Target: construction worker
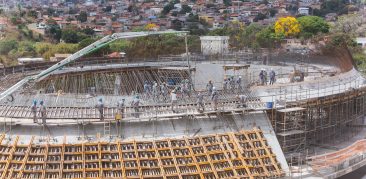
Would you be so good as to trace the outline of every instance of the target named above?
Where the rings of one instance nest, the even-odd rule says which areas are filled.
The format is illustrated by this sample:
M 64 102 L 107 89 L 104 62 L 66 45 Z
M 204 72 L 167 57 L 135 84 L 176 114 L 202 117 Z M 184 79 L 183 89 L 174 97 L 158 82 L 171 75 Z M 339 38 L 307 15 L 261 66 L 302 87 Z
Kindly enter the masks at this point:
M 260 81 L 260 85 L 264 85 L 264 79 L 265 81 L 264 73 L 264 69 L 261 69 L 260 73 L 259 74 Z
M 212 104 L 215 111 L 217 110 L 218 100 L 218 95 L 219 95 L 216 89 L 216 87 L 213 87 L 213 88 L 211 96 Z
M 35 123 L 39 122 L 37 120 L 37 101 L 35 100 L 34 99 L 33 104 L 31 108 L 31 111 L 33 115 L 33 122 Z
M 124 114 L 125 100 L 126 99 L 121 99 L 117 102 L 117 106 L 120 116 L 121 114 L 121 118 L 122 118 Z
M 208 95 L 211 95 L 213 90 L 213 84 L 211 80 L 209 80 L 208 84 L 206 86 L 206 90 L 208 91 Z
M 197 95 L 197 104 L 198 110 L 199 112 L 203 112 L 204 110 L 204 104 L 203 100 L 204 98 L 203 94 L 199 91 Z
M 239 77 L 236 81 L 237 89 L 238 89 L 238 93 L 240 93 L 242 90 L 242 78 L 240 75 Z
M 223 91 L 226 92 L 227 92 L 228 85 L 229 81 L 227 78 L 224 78 L 223 85 Z
M 235 91 L 235 81 L 234 76 L 231 76 L 230 79 L 229 83 L 231 91 L 232 92 L 234 93 Z
M 46 120 L 47 110 L 45 106 L 44 107 L 44 102 L 42 101 L 40 101 L 40 108 L 39 112 L 42 120 L 42 124 L 45 125 L 46 124 Z
M 100 114 L 100 121 L 103 121 L 104 119 L 104 113 L 103 115 L 104 111 L 104 104 L 102 98 L 99 98 L 98 102 L 96 106 L 96 107 L 98 110 Z
M 176 90 L 173 90 L 170 95 L 171 95 L 171 109 L 174 113 L 175 111 L 174 109 L 177 105 L 177 97 Z
M 266 69 L 265 68 L 263 72 L 264 80 L 264 85 L 267 85 L 268 79 L 268 77 Z
M 116 75 L 115 79 L 114 88 L 114 95 L 119 95 L 121 90 L 121 76 L 120 75 Z
M 276 74 L 274 70 L 272 68 L 269 74 L 270 80 L 270 85 L 273 85 L 275 81 L 275 78 Z
M 237 95 L 236 97 L 239 101 L 239 103 L 238 108 L 243 107 L 243 108 L 248 106 L 246 104 L 247 100 L 247 96 L 243 95 Z
M 154 99 L 154 101 L 158 99 L 158 93 L 159 95 L 158 89 L 158 85 L 156 81 L 154 81 L 154 83 L 152 87 L 153 101 Z
M 139 94 L 138 96 L 137 94 L 131 103 L 132 108 L 133 107 L 135 112 L 134 115 L 136 118 L 139 118 L 139 106 L 141 102 L 140 103 L 140 99 Z
M 148 97 L 150 93 L 150 86 L 146 80 L 144 83 L 144 84 L 143 88 L 145 97 Z
M 160 92 L 163 98 L 164 103 L 167 99 L 168 91 L 168 90 L 167 86 L 165 82 L 163 82 L 160 86 Z

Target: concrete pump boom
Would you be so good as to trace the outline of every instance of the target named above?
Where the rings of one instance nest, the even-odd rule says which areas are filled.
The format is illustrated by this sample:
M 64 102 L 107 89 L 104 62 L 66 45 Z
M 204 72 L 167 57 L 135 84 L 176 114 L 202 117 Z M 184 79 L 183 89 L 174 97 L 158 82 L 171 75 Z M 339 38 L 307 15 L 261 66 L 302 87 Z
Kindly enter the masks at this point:
M 55 71 L 70 63 L 75 61 L 79 58 L 96 50 L 116 40 L 121 39 L 126 39 L 130 38 L 147 36 L 151 35 L 168 34 L 186 34 L 190 32 L 184 31 L 148 31 L 146 32 L 131 32 L 115 33 L 111 35 L 106 36 L 73 54 L 65 59 L 36 75 L 26 77 L 17 83 L 0 94 L 0 100 L 2 100 L 6 97 L 10 95 L 20 88 L 26 84 L 30 82 L 34 82 L 39 81 L 45 78 Z

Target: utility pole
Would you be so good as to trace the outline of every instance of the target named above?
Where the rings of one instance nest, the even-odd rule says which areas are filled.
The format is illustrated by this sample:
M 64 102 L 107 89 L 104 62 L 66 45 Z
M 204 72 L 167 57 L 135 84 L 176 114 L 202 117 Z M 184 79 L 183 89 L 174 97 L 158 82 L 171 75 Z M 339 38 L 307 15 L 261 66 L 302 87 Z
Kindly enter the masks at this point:
M 185 46 L 186 54 L 187 62 L 189 70 L 190 72 L 190 62 L 188 49 L 187 34 L 185 34 Z

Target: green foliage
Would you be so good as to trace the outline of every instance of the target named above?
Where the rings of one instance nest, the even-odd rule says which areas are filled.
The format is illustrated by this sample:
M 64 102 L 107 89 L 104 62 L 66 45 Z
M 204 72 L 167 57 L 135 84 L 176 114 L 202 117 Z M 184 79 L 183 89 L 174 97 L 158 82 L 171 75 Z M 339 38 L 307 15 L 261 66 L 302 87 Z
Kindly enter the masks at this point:
M 328 0 L 322 2 L 321 7 L 320 9 L 314 9 L 313 14 L 317 16 L 322 16 L 323 18 L 326 14 L 331 13 L 337 13 L 338 15 L 347 14 L 348 12 L 348 10 L 347 3 L 350 1 L 346 0 Z
M 180 38 L 175 35 L 167 34 L 168 35 L 154 36 L 142 37 L 136 38 L 131 40 L 125 51 L 128 57 L 135 58 L 155 58 L 161 55 L 176 54 L 180 54 L 185 53 L 185 47 L 184 38 L 180 36 Z M 198 36 L 189 36 L 188 41 L 189 50 L 196 51 L 200 49 L 200 44 Z
M 51 8 L 49 8 L 47 9 L 47 13 L 49 16 L 53 16 L 55 12 L 55 10 Z
M 109 43 L 109 47 L 111 51 L 112 52 L 120 52 L 124 51 L 129 47 L 130 43 L 130 41 L 124 40 L 117 40 L 119 41 L 115 41 L 110 44 Z
M 329 25 L 323 18 L 315 16 L 302 16 L 304 17 L 299 17 L 297 20 L 299 21 L 301 30 L 300 33 L 300 37 L 302 37 L 306 39 L 318 34 L 319 33 L 328 33 L 329 31 Z
M 225 6 L 231 6 L 232 5 L 232 1 L 230 0 L 225 0 L 223 1 Z
M 6 55 L 13 49 L 17 49 L 18 47 L 18 42 L 16 40 L 12 39 L 4 39 L 6 40 L 1 40 L 0 43 L 0 54 L 2 55 Z
M 19 24 L 20 18 L 16 16 L 12 16 L 10 19 L 10 22 L 14 25 L 15 25 Z
M 259 22 L 257 21 L 262 20 L 268 17 L 264 14 L 260 13 L 259 12 L 257 16 L 256 14 L 256 17 L 252 20 L 255 22 Z
M 90 38 L 86 38 L 82 40 L 78 43 L 78 48 L 79 50 L 95 42 L 96 40 L 97 39 Z
M 199 22 L 199 18 L 197 14 L 194 14 L 190 13 L 186 20 L 188 22 Z
M 178 13 L 183 14 L 184 14 L 188 13 L 192 11 L 192 8 L 190 6 L 186 5 L 182 5 L 182 8 L 180 12 Z
M 55 55 L 53 54 L 60 53 L 74 53 L 78 50 L 79 46 L 78 44 L 74 44 L 60 43 L 56 45 L 55 44 L 47 43 L 36 43 L 35 46 L 35 52 L 39 55 L 37 56 L 41 56 L 46 59 L 51 59 L 49 58 Z
M 28 10 L 27 16 L 33 18 L 37 18 L 37 12 L 34 10 L 30 10 L 29 12 Z
M 81 11 L 78 17 L 76 18 L 81 22 L 86 22 L 87 20 L 87 13 L 85 11 Z
M 276 41 L 281 39 L 281 37 L 277 36 L 276 35 L 273 26 L 269 26 L 269 27 L 264 28 L 255 34 L 256 40 L 256 41 L 260 47 L 271 48 L 274 46 Z
M 173 9 L 174 9 L 174 5 L 171 1 L 170 3 L 164 6 L 162 12 L 162 14 L 166 15 L 167 14 Z
M 278 10 L 273 8 L 272 7 L 269 11 L 270 15 L 270 17 L 274 17 L 278 12 Z
M 62 30 L 62 35 L 61 39 L 66 43 L 77 43 L 81 41 L 87 37 L 84 33 L 78 32 L 75 30 L 71 30 L 67 29 L 69 30 Z
M 49 23 L 45 31 L 45 34 L 50 37 L 52 41 L 59 42 L 60 38 L 61 40 L 62 32 L 59 26 L 56 24 Z

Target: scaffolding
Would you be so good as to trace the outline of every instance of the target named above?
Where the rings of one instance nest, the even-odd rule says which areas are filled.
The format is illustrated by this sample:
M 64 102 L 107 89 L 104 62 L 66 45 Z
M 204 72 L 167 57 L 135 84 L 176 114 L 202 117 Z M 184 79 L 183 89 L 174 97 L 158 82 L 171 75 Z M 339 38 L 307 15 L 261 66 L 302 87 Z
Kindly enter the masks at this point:
M 292 102 L 287 103 L 284 109 L 273 109 L 266 111 L 269 117 L 279 140 L 279 142 L 285 154 L 297 153 L 300 152 L 304 153 L 306 149 L 316 146 L 324 147 L 328 147 L 339 142 L 344 141 L 355 135 L 361 130 L 364 125 L 363 117 L 365 108 L 366 88 L 361 88 L 359 89 L 351 89 L 342 93 Z
M 168 139 L 151 141 L 107 142 L 102 141 L 90 143 L 66 144 L 66 136 L 62 144 L 51 144 L 49 141 L 45 144 L 37 144 L 33 143 L 34 136 L 29 144 L 18 144 L 19 137 L 17 137 L 12 144 L 7 144 L 3 142 L 4 134 L 0 136 L 1 143 L 0 148 L 0 173 L 3 178 L 165 178 L 169 179 L 178 178 L 186 179 L 191 178 L 209 178 L 207 179 L 220 178 L 238 177 L 247 178 L 266 178 L 283 176 L 284 172 L 267 142 L 265 137 L 260 129 L 255 128 L 252 130 L 242 131 L 234 133 L 217 134 L 194 137 L 187 137 L 179 139 Z

